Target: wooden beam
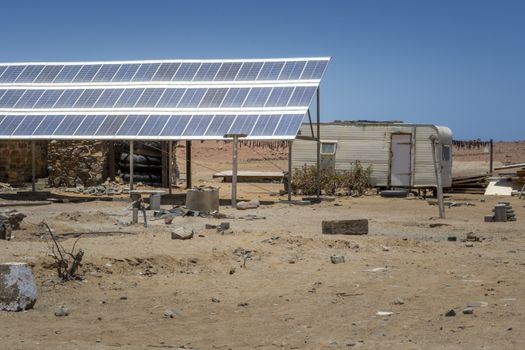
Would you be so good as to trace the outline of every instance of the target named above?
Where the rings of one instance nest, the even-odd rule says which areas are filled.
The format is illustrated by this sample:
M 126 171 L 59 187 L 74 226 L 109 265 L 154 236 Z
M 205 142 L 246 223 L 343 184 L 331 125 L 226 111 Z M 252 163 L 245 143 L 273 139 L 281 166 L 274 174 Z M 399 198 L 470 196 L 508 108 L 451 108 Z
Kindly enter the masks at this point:
M 186 140 L 186 188 L 188 189 L 192 188 L 192 173 L 191 168 L 192 148 L 192 141 L 188 140 L 187 142 Z

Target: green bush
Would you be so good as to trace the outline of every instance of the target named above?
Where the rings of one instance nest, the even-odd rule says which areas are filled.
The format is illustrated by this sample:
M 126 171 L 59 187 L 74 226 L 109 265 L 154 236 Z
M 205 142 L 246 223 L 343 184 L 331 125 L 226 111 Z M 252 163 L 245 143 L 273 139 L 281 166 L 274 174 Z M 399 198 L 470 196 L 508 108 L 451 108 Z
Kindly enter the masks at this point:
M 321 192 L 328 195 L 334 195 L 338 193 L 355 196 L 361 196 L 370 188 L 371 166 L 364 168 L 360 162 L 355 162 L 350 170 L 321 169 L 320 174 Z M 305 165 L 302 168 L 294 170 L 292 181 L 292 187 L 294 194 L 299 193 L 303 195 L 312 195 L 316 194 L 316 189 L 317 167 Z

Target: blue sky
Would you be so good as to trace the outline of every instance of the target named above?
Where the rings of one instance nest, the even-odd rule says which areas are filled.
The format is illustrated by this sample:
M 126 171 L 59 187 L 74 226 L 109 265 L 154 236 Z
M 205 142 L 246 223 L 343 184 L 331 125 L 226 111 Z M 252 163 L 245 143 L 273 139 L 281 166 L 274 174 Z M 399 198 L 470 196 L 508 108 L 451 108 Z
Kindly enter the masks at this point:
M 321 87 L 323 120 L 346 119 L 390 120 L 447 125 L 451 127 L 456 139 L 491 138 L 498 140 L 525 140 L 525 0 L 444 0 L 294 1 L 290 0 L 238 1 L 135 1 L 131 0 L 47 1 L 2 1 L 0 16 L 0 61 L 87 60 L 136 59 L 329 56 L 333 58 Z

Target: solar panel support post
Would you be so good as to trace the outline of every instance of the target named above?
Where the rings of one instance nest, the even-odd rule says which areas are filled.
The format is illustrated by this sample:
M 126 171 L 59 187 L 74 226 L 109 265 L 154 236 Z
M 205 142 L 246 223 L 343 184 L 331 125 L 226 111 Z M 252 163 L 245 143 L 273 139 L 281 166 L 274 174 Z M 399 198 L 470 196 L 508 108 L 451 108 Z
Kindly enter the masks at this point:
M 35 142 L 33 139 L 31 142 L 31 155 L 32 175 L 32 191 L 33 193 L 36 192 L 36 147 Z
M 168 170 L 168 190 L 169 194 L 172 194 L 172 163 L 173 145 L 173 141 L 169 140 L 171 141 L 168 141 Z
M 317 131 L 316 129 L 317 135 L 317 155 L 316 153 L 317 158 L 316 165 L 317 169 L 316 180 L 316 196 L 319 200 L 321 192 L 320 175 L 320 157 L 321 147 L 320 124 L 320 87 L 318 87 L 317 90 L 317 114 Z
M 129 143 L 129 170 L 130 176 L 129 183 L 130 191 L 134 190 L 133 189 L 134 171 L 134 142 L 132 139 Z
M 231 203 L 232 207 L 236 207 L 237 201 L 237 185 L 238 163 L 238 142 L 239 138 L 243 137 L 247 137 L 247 134 L 226 134 L 223 138 L 233 138 L 232 154 L 233 153 L 232 176 L 232 186 Z
M 490 139 L 489 150 L 490 152 L 489 173 L 492 177 L 494 171 L 493 162 L 493 143 L 493 139 Z
M 186 188 L 188 189 L 192 188 L 192 172 L 191 168 L 192 148 L 192 144 L 191 140 L 187 140 L 186 143 Z
M 108 175 L 111 180 L 111 181 L 115 181 L 115 142 L 113 141 L 109 141 L 108 144 Z
M 287 183 L 288 201 L 291 202 L 292 196 L 292 141 L 288 141 L 288 170 Z

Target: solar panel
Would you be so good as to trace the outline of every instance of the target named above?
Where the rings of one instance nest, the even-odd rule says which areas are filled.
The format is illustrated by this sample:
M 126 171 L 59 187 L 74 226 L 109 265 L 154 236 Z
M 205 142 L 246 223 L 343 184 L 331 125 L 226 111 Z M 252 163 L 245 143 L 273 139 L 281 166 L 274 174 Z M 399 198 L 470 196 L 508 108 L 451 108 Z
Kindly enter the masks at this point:
M 315 94 L 330 58 L 298 58 L 293 59 L 201 60 L 106 62 L 19 63 L 13 64 L 0 64 L 0 139 L 12 138 L 21 139 L 73 139 L 77 138 L 96 139 L 219 139 L 229 133 L 247 134 L 251 139 L 289 139 L 294 138 Z

